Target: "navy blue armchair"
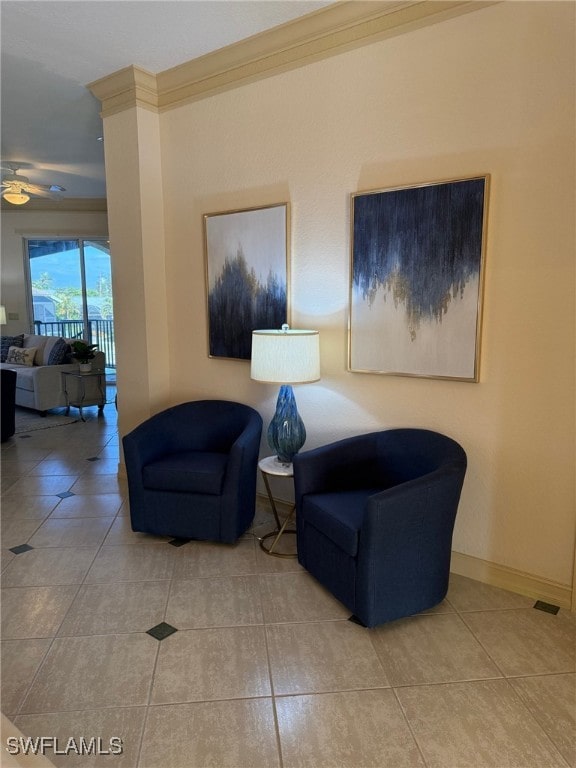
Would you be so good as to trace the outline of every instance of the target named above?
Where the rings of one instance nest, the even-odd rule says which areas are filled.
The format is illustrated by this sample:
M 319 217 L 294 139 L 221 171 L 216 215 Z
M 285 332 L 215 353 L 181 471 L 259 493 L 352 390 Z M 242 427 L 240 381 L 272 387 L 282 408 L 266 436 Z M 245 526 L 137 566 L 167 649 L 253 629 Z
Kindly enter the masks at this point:
M 253 520 L 255 509 L 257 466 L 263 420 L 258 412 L 246 405 L 228 401 L 205 400 L 180 404 L 156 414 L 122 438 L 128 479 L 131 524 L 133 530 L 159 535 L 233 543 L 244 533 Z
M 393 429 L 348 438 L 295 456 L 293 461 L 296 502 L 298 557 L 300 564 L 349 609 L 361 624 L 371 627 L 428 609 L 442 601 L 448 588 L 453 528 L 467 464 L 466 453 L 452 438 L 432 431 L 419 429 Z
M 17 373 L 9 369 L 0 369 L 0 376 L 1 405 L 0 418 L 1 442 L 4 442 L 14 435 L 15 431 L 15 404 Z

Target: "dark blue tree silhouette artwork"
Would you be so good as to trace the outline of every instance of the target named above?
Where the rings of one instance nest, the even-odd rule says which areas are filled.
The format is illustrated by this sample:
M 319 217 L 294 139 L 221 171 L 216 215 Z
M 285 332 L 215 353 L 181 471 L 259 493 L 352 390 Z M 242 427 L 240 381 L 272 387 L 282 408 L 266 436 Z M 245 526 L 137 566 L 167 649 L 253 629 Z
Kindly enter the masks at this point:
M 226 259 L 222 269 L 208 295 L 209 329 L 209 351 L 211 356 L 250 360 L 251 355 L 252 331 L 259 328 L 279 328 L 286 322 L 287 312 L 287 293 L 285 284 L 278 275 L 270 270 L 265 285 L 258 280 L 254 269 L 249 267 L 241 245 L 239 244 L 235 257 Z
M 373 304 L 379 288 L 384 287 L 384 299 L 392 298 L 396 307 L 404 309 L 411 339 L 415 340 L 422 322 L 426 321 L 441 324 L 454 299 L 462 297 L 465 287 L 470 280 L 480 277 L 481 267 L 484 211 L 485 177 L 356 195 L 353 200 L 353 287 L 369 305 Z

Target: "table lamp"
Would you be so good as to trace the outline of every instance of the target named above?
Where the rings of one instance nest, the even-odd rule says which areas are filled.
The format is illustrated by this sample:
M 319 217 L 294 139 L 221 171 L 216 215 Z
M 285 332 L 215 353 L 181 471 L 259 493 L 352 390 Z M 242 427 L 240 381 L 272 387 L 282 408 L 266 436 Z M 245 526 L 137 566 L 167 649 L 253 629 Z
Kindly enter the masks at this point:
M 281 384 L 276 406 L 276 411 L 268 429 L 267 436 L 269 445 L 276 453 L 280 462 L 291 463 L 294 455 L 300 450 L 306 439 L 306 430 L 297 409 L 292 384 L 312 382 L 320 379 L 319 333 L 313 330 L 294 330 L 284 324 L 280 330 L 254 330 L 252 336 L 251 379 L 258 381 Z

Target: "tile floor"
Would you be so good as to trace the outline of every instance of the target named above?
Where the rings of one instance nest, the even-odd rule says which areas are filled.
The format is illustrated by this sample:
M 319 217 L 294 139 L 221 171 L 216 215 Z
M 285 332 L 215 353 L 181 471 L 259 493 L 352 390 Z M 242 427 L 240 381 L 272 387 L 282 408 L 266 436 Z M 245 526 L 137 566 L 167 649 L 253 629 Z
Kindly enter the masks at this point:
M 130 531 L 126 484 L 117 478 L 118 440 L 114 404 L 107 404 L 103 419 L 87 408 L 88 421 L 17 436 L 2 446 L 2 710 L 26 736 L 57 736 L 59 746 L 100 737 L 105 748 L 112 736 L 122 739 L 122 755 L 46 755 L 58 766 L 111 766 L 115 768 L 405 768 L 536 768 L 575 767 L 576 616 L 562 610 L 556 616 L 533 608 L 532 600 L 453 575 L 446 601 L 428 613 L 368 631 L 348 621 L 349 613 L 292 560 L 278 560 L 262 552 L 255 537 L 271 528 L 271 517 L 262 502 L 253 531 L 233 546 L 196 542 L 174 547 L 169 541 Z M 159 641 L 147 631 L 159 625 L 178 629 Z

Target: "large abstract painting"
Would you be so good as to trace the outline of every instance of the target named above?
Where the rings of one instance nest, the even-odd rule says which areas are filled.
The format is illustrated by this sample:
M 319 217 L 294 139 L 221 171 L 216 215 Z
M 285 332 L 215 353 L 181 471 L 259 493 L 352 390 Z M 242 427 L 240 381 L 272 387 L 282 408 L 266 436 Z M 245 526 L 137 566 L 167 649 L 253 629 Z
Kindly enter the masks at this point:
M 352 253 L 349 330 L 349 368 L 353 371 L 478 381 L 483 272 L 489 176 L 477 177 L 352 195 Z
M 204 215 L 204 230 L 208 303 L 209 356 L 247 360 L 251 357 L 252 331 L 256 329 L 279 328 L 288 321 L 288 221 L 289 211 L 287 203 L 264 207 Z

